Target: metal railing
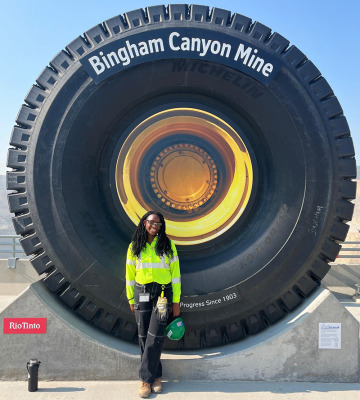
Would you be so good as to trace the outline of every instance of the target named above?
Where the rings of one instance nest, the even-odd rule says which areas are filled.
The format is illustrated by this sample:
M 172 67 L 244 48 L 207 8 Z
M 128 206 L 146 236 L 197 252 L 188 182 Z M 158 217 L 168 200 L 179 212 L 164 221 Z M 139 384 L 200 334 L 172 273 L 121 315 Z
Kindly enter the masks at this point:
M 19 241 L 22 236 L 14 235 L 0 235 L 0 258 L 8 258 L 8 268 L 15 268 L 16 264 L 16 259 L 21 258 L 30 258 L 26 256 Z
M 337 258 L 360 258 L 360 247 L 345 247 L 348 245 L 360 245 L 360 242 L 358 241 L 349 241 L 343 243 L 342 246 L 341 250 Z M 353 252 L 350 254 L 345 254 L 348 252 Z M 353 253 L 357 253 L 358 254 L 353 254 Z

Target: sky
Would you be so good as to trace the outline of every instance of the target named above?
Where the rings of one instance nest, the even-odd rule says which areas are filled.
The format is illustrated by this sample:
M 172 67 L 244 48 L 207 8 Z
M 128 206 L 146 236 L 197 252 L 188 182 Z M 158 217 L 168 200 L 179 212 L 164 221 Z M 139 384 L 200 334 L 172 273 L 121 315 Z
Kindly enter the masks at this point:
M 30 88 L 50 60 L 71 41 L 92 27 L 114 16 L 139 8 L 162 3 L 158 1 L 73 0 L 64 0 L 60 2 L 40 0 L 33 1 L 25 0 L 0 0 L 0 13 L 1 17 L 0 32 L 0 108 L 1 112 L 0 125 L 0 175 L 5 174 L 7 153 L 11 132 L 19 109 Z M 246 16 L 265 25 L 286 38 L 303 52 L 317 67 L 330 84 L 342 107 L 351 129 L 356 153 L 359 154 L 357 164 L 360 165 L 360 115 L 359 104 L 360 82 L 360 31 L 359 26 L 360 0 L 302 0 L 298 1 L 286 0 L 247 0 L 220 0 L 204 2 L 199 0 L 195 3 L 226 9 Z

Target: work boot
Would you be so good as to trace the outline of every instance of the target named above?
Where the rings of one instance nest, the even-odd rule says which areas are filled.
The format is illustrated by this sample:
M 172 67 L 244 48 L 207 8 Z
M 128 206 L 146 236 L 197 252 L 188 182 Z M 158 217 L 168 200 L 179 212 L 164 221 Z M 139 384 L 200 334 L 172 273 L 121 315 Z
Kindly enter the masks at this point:
M 161 393 L 162 389 L 162 387 L 161 378 L 156 378 L 154 382 L 151 386 L 152 390 L 152 392 L 157 393 Z
M 151 385 L 150 383 L 142 382 L 141 383 L 139 391 L 139 396 L 142 398 L 146 398 L 150 396 L 151 392 Z

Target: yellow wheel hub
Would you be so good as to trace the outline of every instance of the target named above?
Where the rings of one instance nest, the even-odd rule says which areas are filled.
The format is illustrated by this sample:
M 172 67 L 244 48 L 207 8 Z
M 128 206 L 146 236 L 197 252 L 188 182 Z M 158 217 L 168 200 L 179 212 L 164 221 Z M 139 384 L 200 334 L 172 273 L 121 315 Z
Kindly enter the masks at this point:
M 216 188 L 217 180 L 217 174 L 216 165 L 206 151 L 192 144 L 180 143 L 168 147 L 158 154 L 151 167 L 150 179 L 155 196 L 160 199 L 166 206 L 180 210 L 191 210 L 200 206 L 210 199 Z
M 135 127 L 128 136 L 119 153 L 116 166 L 116 184 L 120 201 L 129 218 L 137 225 L 141 216 L 151 209 L 159 209 L 163 214 L 167 223 L 167 233 L 177 244 L 190 245 L 206 242 L 219 236 L 235 224 L 243 212 L 249 200 L 253 181 L 253 172 L 249 153 L 244 143 L 234 129 L 227 123 L 218 117 L 208 112 L 192 108 L 174 108 L 157 113 L 146 119 Z

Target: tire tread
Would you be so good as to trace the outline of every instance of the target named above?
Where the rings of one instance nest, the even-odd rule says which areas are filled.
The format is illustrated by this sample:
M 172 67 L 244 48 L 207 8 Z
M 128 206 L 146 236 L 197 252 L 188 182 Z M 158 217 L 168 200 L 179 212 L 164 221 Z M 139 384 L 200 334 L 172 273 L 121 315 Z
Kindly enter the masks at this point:
M 36 79 L 36 84 L 31 87 L 19 111 L 10 141 L 11 148 L 8 153 L 8 166 L 14 170 L 7 172 L 7 188 L 14 192 L 7 195 L 10 211 L 15 214 L 13 221 L 16 232 L 24 237 L 20 240 L 26 255 L 35 255 L 30 261 L 39 275 L 46 274 L 44 282 L 51 291 L 58 294 L 61 299 L 85 319 L 120 338 L 136 342 L 136 325 L 108 312 L 83 295 L 79 289 L 71 284 L 58 269 L 44 248 L 33 224 L 33 212 L 28 202 L 26 166 L 28 162 L 28 149 L 32 139 L 34 127 L 50 94 L 59 81 L 70 71 L 73 65 L 95 48 L 127 31 L 148 25 L 185 21 L 193 23 L 211 24 L 215 29 L 232 32 L 236 35 L 247 35 L 253 43 L 260 42 L 266 46 L 269 52 L 282 58 L 288 68 L 306 85 L 324 113 L 330 140 L 334 140 L 336 153 L 338 158 L 334 173 L 338 175 L 337 185 L 334 189 L 338 192 L 334 217 L 321 249 L 310 269 L 285 293 L 279 295 L 277 300 L 239 321 L 235 321 L 225 326 L 186 331 L 185 344 L 191 348 L 214 346 L 238 340 L 263 329 L 269 324 L 273 324 L 299 304 L 303 298 L 313 292 L 330 268 L 328 261 L 334 261 L 341 247 L 337 242 L 345 240 L 349 227 L 345 222 L 350 221 L 354 211 L 354 205 L 350 201 L 356 197 L 356 184 L 353 180 L 356 176 L 356 163 L 354 157 L 354 148 L 347 122 L 342 109 L 330 86 L 317 68 L 297 47 L 290 45 L 288 40 L 264 25 L 240 14 L 234 14 L 220 8 L 213 8 L 210 12 L 209 7 L 201 5 L 171 4 L 167 7 L 160 5 L 132 11 L 114 17 L 90 29 L 67 45 L 65 49 L 58 53 Z

